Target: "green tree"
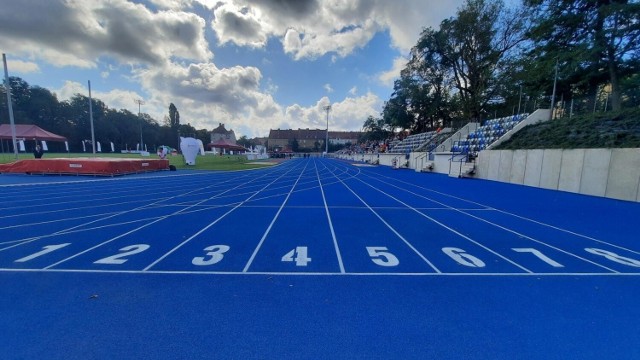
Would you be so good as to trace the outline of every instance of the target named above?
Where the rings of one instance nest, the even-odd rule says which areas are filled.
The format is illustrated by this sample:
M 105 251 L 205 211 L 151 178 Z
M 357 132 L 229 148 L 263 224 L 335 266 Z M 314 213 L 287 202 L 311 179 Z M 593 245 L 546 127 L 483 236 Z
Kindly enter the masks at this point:
M 386 129 L 386 125 L 383 118 L 374 118 L 373 116 L 369 116 L 366 120 L 363 125 L 363 133 L 360 140 L 364 142 L 370 140 L 374 141 L 379 140 L 383 140 L 389 137 L 391 133 L 390 131 Z
M 175 129 L 176 128 L 180 125 L 180 116 L 179 112 L 176 107 L 172 102 L 169 107 L 169 125 L 170 127 Z
M 412 97 L 411 90 L 412 89 L 403 83 L 403 78 L 394 82 L 394 91 L 391 97 L 384 105 L 382 113 L 382 117 L 386 125 L 392 132 L 398 130 L 403 131 L 412 127 L 414 123 L 414 115 L 410 110 Z
M 426 28 L 412 52 L 428 65 L 436 65 L 433 75 L 426 73 L 429 87 L 440 86 L 442 88 L 428 89 L 436 94 L 432 100 L 437 106 L 444 100 L 455 102 L 462 107 L 462 116 L 469 120 L 480 121 L 489 103 L 496 100 L 499 96 L 498 89 L 503 77 L 514 65 L 518 48 L 524 41 L 525 19 L 520 10 L 505 8 L 501 0 L 467 0 L 464 6 L 458 10 L 456 16 L 442 21 L 438 30 Z M 426 67 L 414 61 L 413 68 L 424 71 Z M 443 108 L 431 116 L 441 116 Z M 450 92 L 454 98 L 447 99 Z M 450 91 L 444 86 L 450 86 Z
M 290 139 L 289 144 L 293 152 L 298 152 L 300 149 L 298 140 L 295 138 L 291 140 Z
M 532 11 L 533 26 L 530 33 L 531 38 L 535 45 L 530 54 L 540 59 L 540 64 L 531 70 L 532 78 L 536 74 L 543 74 L 548 77 L 557 61 L 567 83 L 577 89 L 592 95 L 596 94 L 599 86 L 606 84 L 611 85 L 611 102 L 614 110 L 620 110 L 622 103 L 621 88 L 624 78 L 637 73 L 638 50 L 640 50 L 640 5 L 637 1 L 619 0 L 527 0 L 523 3 Z M 543 73 L 538 69 L 546 67 Z
M 236 143 L 246 148 L 250 148 L 252 146 L 251 142 L 247 137 L 246 135 L 242 135 L 239 139 L 237 139 Z

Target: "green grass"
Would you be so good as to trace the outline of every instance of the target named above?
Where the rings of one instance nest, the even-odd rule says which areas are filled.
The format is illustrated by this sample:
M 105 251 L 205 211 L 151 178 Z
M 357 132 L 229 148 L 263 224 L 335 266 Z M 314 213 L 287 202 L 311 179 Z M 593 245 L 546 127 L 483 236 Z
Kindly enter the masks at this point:
M 245 156 L 229 155 L 218 156 L 214 155 L 198 156 L 196 160 L 196 165 L 192 166 L 186 165 L 181 155 L 171 156 L 171 154 L 168 158 L 170 164 L 176 166 L 177 169 L 204 170 L 244 170 L 256 168 L 261 168 L 273 165 L 273 162 L 267 161 L 248 161 Z M 93 157 L 93 154 L 83 153 L 45 153 L 44 158 L 66 158 Z M 99 153 L 96 157 L 107 158 L 144 158 L 136 154 L 106 153 Z M 6 163 L 15 161 L 15 157 L 13 153 L 2 153 L 0 156 L 0 163 Z M 32 153 L 22 153 L 18 155 L 18 159 L 34 159 Z M 148 157 L 143 157 L 150 159 L 155 159 L 159 158 L 154 154 L 152 154 Z
M 562 118 L 534 125 L 530 125 L 517 132 L 513 137 L 496 148 L 513 150 L 520 149 L 565 149 L 588 148 L 640 148 L 640 109 L 628 109 L 620 112 L 612 112 L 598 113 L 587 116 L 578 116 L 571 118 Z

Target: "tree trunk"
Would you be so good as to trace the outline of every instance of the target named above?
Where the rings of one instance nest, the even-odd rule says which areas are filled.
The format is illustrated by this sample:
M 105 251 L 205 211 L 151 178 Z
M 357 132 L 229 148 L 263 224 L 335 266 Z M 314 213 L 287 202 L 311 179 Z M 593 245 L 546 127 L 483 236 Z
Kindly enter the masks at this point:
M 608 58 L 608 67 L 611 85 L 611 103 L 613 111 L 620 111 L 622 107 L 622 104 L 620 92 L 620 86 L 617 72 L 617 68 L 614 57 L 610 55 Z

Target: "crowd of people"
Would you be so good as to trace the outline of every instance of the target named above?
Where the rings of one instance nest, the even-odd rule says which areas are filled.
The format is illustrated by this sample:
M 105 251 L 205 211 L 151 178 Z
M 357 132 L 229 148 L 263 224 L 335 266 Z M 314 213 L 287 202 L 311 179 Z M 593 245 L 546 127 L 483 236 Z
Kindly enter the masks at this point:
M 389 151 L 393 146 L 397 142 L 402 141 L 407 135 L 403 133 L 400 133 L 384 140 L 369 140 L 365 142 L 357 144 L 354 144 L 339 151 L 341 153 L 349 155 L 358 154 L 374 154 L 385 153 Z

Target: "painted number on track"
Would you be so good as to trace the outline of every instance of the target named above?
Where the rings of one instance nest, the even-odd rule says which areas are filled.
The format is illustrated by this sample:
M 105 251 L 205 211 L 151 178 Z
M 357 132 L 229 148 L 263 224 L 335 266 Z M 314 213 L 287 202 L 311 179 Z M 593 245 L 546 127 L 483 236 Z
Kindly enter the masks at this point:
M 64 244 L 52 245 L 45 246 L 44 245 L 43 250 L 40 251 L 25 257 L 16 260 L 13 262 L 26 262 L 54 251 L 65 247 L 71 244 L 69 243 L 62 243 Z
M 399 265 L 399 259 L 394 255 L 388 251 L 387 247 L 366 247 L 367 251 L 373 262 L 377 265 L 387 267 L 393 267 Z
M 137 244 L 124 247 L 119 250 L 122 253 L 116 254 L 96 261 L 93 263 L 100 264 L 122 264 L 129 260 L 124 258 L 139 253 L 140 253 L 150 248 L 150 245 L 144 244 Z
M 306 266 L 312 259 L 308 257 L 307 250 L 307 246 L 299 246 L 294 249 L 290 251 L 282 257 L 281 261 L 286 262 L 295 262 L 297 266 Z
M 204 249 L 207 257 L 194 257 L 192 261 L 192 265 L 204 266 L 211 265 L 215 264 L 219 262 L 223 259 L 225 253 L 231 249 L 228 245 L 212 245 Z

